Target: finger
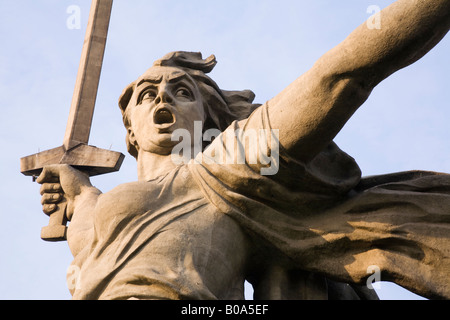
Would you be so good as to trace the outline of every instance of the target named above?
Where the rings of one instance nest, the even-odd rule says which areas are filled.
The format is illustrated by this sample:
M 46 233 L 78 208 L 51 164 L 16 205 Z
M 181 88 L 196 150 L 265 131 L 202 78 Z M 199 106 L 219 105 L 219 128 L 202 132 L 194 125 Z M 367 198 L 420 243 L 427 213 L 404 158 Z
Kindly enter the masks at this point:
M 43 212 L 48 215 L 49 215 L 56 211 L 57 207 L 55 204 L 44 204 L 43 207 Z
M 42 205 L 49 204 L 54 204 L 60 202 L 62 199 L 63 198 L 61 194 L 57 193 L 52 193 L 54 194 L 44 194 L 41 199 L 41 203 Z
M 61 185 L 58 183 L 43 183 L 40 189 L 40 194 L 43 195 L 46 193 L 61 193 L 62 191 Z
M 41 184 L 47 182 L 58 182 L 59 180 L 59 173 L 60 169 L 58 165 L 51 165 L 43 168 L 42 172 L 36 180 L 37 183 Z

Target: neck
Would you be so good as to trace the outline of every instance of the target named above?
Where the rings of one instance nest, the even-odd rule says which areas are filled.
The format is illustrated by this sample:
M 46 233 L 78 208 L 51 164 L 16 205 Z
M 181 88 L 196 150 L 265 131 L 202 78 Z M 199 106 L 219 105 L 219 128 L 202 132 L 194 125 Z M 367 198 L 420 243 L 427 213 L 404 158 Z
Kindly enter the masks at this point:
M 172 170 L 177 166 L 172 160 L 170 154 L 166 155 L 161 155 L 153 153 L 147 152 L 139 152 L 137 163 L 138 169 L 138 181 L 146 181 L 157 178 L 159 176 L 163 175 Z

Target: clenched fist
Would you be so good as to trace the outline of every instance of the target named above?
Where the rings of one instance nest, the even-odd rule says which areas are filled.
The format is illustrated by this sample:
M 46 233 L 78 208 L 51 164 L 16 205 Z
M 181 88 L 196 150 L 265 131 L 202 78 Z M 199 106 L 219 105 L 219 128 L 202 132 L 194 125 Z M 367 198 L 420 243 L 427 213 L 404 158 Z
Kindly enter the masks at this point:
M 53 165 L 45 167 L 37 180 L 38 183 L 42 185 L 39 193 L 42 195 L 41 202 L 43 206 L 43 212 L 50 215 L 56 211 L 61 203 L 67 202 L 67 207 L 66 216 L 69 221 L 73 215 L 75 199 L 87 188 L 93 187 L 88 176 L 84 173 L 68 165 L 61 164 L 63 165 Z

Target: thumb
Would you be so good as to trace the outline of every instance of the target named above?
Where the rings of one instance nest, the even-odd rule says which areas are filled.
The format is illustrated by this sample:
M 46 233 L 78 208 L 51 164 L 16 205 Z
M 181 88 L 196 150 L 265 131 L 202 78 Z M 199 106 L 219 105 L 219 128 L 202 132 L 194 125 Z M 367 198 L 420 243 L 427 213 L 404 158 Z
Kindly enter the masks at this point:
M 59 181 L 60 171 L 60 167 L 57 165 L 48 165 L 50 166 L 45 166 L 42 171 L 38 178 L 36 180 L 37 183 L 42 184 L 48 182 L 57 182 Z

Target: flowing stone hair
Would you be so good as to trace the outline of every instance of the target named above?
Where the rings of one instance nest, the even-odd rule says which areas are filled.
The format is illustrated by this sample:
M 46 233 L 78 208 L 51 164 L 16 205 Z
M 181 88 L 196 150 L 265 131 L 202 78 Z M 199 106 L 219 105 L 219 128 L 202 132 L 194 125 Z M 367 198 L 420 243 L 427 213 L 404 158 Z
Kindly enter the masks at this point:
M 178 51 L 167 54 L 162 58 L 154 62 L 153 66 L 170 67 L 175 67 L 181 69 L 189 75 L 195 80 L 203 98 L 206 120 L 203 127 L 203 132 L 209 129 L 215 128 L 223 132 L 233 121 L 247 118 L 261 104 L 252 104 L 256 94 L 249 90 L 237 91 L 229 91 L 220 89 L 218 85 L 206 74 L 211 72 L 217 63 L 215 56 L 212 55 L 206 59 L 202 59 L 202 54 L 198 52 L 190 52 Z M 131 125 L 127 110 L 129 104 L 135 88 L 136 82 L 132 82 L 122 93 L 119 100 L 119 106 L 122 113 L 124 124 L 127 130 L 127 135 L 126 139 L 128 152 L 137 159 L 138 152 L 137 147 L 130 142 L 128 131 Z

